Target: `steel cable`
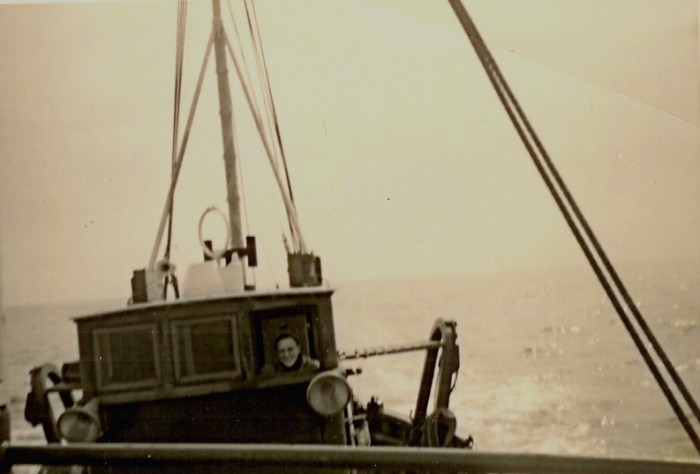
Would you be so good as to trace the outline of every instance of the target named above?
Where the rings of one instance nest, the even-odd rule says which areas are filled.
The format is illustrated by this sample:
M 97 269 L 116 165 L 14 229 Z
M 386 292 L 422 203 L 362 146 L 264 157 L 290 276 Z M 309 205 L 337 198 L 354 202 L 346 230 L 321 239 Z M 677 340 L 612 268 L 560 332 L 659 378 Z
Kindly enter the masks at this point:
M 638 309 L 626 287 L 620 278 L 585 218 L 551 159 L 511 91 L 495 61 L 491 56 L 493 69 L 522 119 L 525 126 L 532 137 L 535 144 L 546 164 L 548 169 L 556 181 L 570 206 L 580 223 L 620 294 L 641 328 L 671 377 L 676 384 L 697 420 L 700 421 L 700 409 L 662 347 L 651 330 L 642 314 Z
M 267 108 L 268 126 L 270 130 L 270 134 L 274 133 L 276 149 L 279 149 L 285 175 L 287 188 L 292 205 L 295 205 L 292 187 L 285 153 L 281 137 L 280 129 L 273 97 L 270 85 L 263 45 L 260 35 L 260 30 L 257 18 L 257 14 L 254 1 L 251 1 L 252 19 L 248 6 L 248 1 L 246 0 L 245 3 L 246 14 L 253 44 L 258 71 L 261 83 L 261 87 Z M 288 217 L 290 233 L 294 250 L 298 252 L 299 246 L 299 242 L 291 222 Z
M 595 256 L 586 242 L 578 226 L 582 227 L 618 291 L 629 308 L 696 417 L 700 420 L 700 410 L 674 368 L 625 288 L 591 229 L 518 103 L 474 24 L 460 0 L 448 0 L 467 35 L 511 121 L 550 192 L 623 323 L 672 408 L 699 453 L 700 453 L 700 439 L 693 428 L 635 329 L 614 292 L 609 280 L 604 274 Z M 521 123 L 530 135 L 542 158 L 537 155 Z M 565 203 L 548 173 L 553 176 L 565 199 Z M 578 220 L 577 225 L 566 206 L 569 206 Z M 543 160 L 547 168 L 542 165 Z
M 178 0 L 178 7 L 177 28 L 176 39 L 176 54 L 173 121 L 173 133 L 171 159 L 171 176 L 175 169 L 177 157 L 177 148 L 179 129 L 179 123 L 182 83 L 182 76 L 184 60 L 184 52 L 187 10 L 187 0 Z M 170 204 L 168 219 L 168 225 L 165 251 L 164 256 L 165 260 L 170 260 L 173 225 L 173 219 L 174 199 Z M 167 298 L 167 289 L 171 280 L 171 276 L 165 276 L 164 297 Z M 173 285 L 176 297 L 180 297 L 176 281 L 172 275 Z
M 172 175 L 165 206 L 162 214 L 154 244 L 149 261 L 148 269 L 153 270 L 155 266 L 158 251 L 160 247 L 166 223 L 174 196 L 175 189 L 177 185 L 182 164 L 197 106 L 208 61 L 214 42 L 214 32 L 212 29 L 206 48 L 205 55 L 199 75 L 188 117 L 177 158 Z

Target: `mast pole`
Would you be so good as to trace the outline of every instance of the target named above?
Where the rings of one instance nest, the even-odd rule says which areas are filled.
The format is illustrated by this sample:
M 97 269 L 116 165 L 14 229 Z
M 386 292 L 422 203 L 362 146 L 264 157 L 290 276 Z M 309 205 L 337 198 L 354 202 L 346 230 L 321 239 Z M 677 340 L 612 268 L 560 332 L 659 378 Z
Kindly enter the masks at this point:
M 238 189 L 238 173 L 234 145 L 232 107 L 232 102 L 230 88 L 228 80 L 228 73 L 226 55 L 226 41 L 221 14 L 220 0 L 213 0 L 213 25 L 217 80 L 218 84 L 220 113 L 224 153 L 225 172 L 227 187 L 227 198 L 229 213 L 231 243 L 233 248 L 243 248 L 243 242 L 241 220 L 240 199 Z

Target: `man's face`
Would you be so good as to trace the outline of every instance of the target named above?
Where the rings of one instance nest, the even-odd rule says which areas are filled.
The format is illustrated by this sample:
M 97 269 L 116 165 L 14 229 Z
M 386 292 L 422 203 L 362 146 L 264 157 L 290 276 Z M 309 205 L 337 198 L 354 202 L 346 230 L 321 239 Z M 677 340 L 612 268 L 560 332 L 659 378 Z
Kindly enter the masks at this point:
M 298 357 L 300 352 L 300 348 L 294 339 L 290 338 L 286 338 L 279 341 L 277 345 L 278 358 L 283 365 L 288 368 L 294 365 Z

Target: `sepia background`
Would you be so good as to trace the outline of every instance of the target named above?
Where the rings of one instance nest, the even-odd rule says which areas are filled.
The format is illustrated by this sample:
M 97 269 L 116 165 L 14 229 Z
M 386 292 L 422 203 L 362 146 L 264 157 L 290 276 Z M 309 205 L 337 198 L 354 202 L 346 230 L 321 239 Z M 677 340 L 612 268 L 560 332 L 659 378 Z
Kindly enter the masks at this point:
M 474 432 L 479 445 L 491 449 L 691 456 L 683 433 L 655 386 L 639 399 L 639 389 L 649 378 L 611 309 L 517 137 L 447 2 L 391 0 L 257 2 L 255 5 L 301 225 L 310 248 L 324 259 L 324 275 L 335 289 L 340 344 L 343 348 L 421 338 L 437 316 L 458 320 L 464 360 L 457 401 L 462 429 Z M 21 410 L 29 367 L 48 358 L 71 358 L 77 355 L 69 317 L 109 302 L 126 303 L 132 270 L 146 267 L 170 180 L 175 48 L 176 5 L 175 1 L 0 4 L 0 240 L 3 306 L 7 315 L 7 357 L 15 410 Z M 700 66 L 697 1 L 628 0 L 472 0 L 465 3 L 515 93 L 606 250 L 655 327 L 696 394 L 700 392 L 700 352 L 697 348 L 700 300 Z M 213 60 L 208 71 L 176 197 L 173 260 L 181 271 L 202 257 L 197 238 L 197 220 L 209 205 L 226 206 Z M 249 232 L 257 236 L 260 265 L 254 276 L 260 287 L 286 285 L 285 214 L 239 88 L 233 91 Z M 210 28 L 210 2 L 192 1 L 188 10 L 182 124 L 189 106 Z M 382 375 L 384 388 L 401 387 L 396 404 L 409 411 L 415 387 L 389 359 L 374 372 Z M 206 231 L 216 243 L 224 240 L 220 225 L 208 221 Z M 382 381 L 368 374 L 361 383 L 372 389 Z

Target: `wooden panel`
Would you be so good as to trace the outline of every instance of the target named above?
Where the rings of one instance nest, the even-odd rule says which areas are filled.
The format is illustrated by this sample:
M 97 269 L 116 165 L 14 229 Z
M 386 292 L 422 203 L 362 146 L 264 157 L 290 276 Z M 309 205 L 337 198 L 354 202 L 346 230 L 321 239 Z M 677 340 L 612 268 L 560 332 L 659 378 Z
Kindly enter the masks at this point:
M 263 294 L 251 293 L 229 298 L 169 302 L 165 304 L 132 305 L 121 310 L 77 319 L 83 385 L 87 395 L 98 395 L 105 404 L 116 404 L 269 387 L 294 383 L 288 377 L 255 377 L 266 362 L 273 363 L 277 358 L 272 342 L 283 329 L 296 335 L 301 343 L 303 353 L 320 360 L 324 370 L 337 366 L 331 304 L 331 291 L 299 291 Z M 121 338 L 117 348 L 111 347 Z
M 170 322 L 172 339 L 173 354 L 176 382 L 185 383 L 226 378 L 239 378 L 242 372 L 240 366 L 238 342 L 236 335 L 237 324 L 234 316 L 220 316 L 214 317 L 185 319 Z
M 107 435 L 103 442 L 174 442 L 178 443 L 201 442 L 228 443 L 322 443 L 325 419 L 315 414 L 306 402 L 306 390 L 309 385 L 305 383 L 250 390 L 238 390 L 233 392 L 184 397 L 150 402 L 119 405 L 102 405 L 102 412 Z
M 127 390 L 155 386 L 160 376 L 160 367 L 158 354 L 157 327 L 155 323 L 142 323 L 123 326 L 94 329 L 93 334 L 96 367 L 97 385 L 98 390 Z

